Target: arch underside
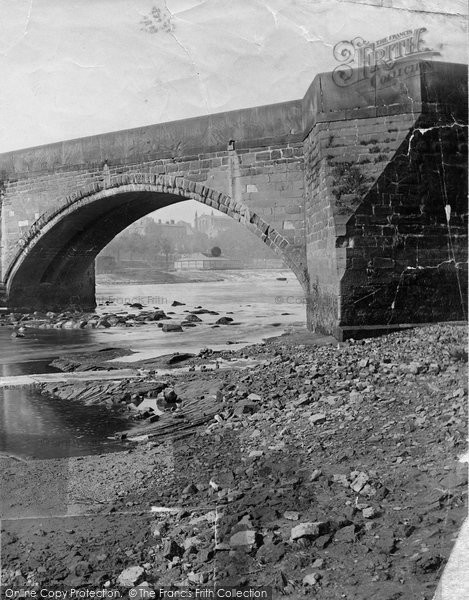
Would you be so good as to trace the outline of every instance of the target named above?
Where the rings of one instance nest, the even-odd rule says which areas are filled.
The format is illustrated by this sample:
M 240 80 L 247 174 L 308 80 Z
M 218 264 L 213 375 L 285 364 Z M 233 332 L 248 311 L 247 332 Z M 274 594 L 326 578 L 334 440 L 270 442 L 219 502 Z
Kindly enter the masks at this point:
M 95 296 L 94 265 L 96 256 L 117 234 L 142 217 L 161 208 L 192 198 L 201 201 L 197 195 L 148 190 L 148 185 L 141 189 L 135 185 L 124 185 L 110 189 L 106 189 L 82 198 L 52 215 L 40 228 L 32 231 L 31 238 L 14 260 L 6 281 L 9 307 L 19 310 L 44 309 L 56 310 L 71 307 L 90 310 L 96 307 Z M 281 247 L 272 241 L 273 237 L 261 220 L 251 214 L 249 219 L 243 223 L 283 258 L 301 281 L 301 270 L 286 250 L 284 243 Z M 236 220 L 244 221 L 238 214 Z

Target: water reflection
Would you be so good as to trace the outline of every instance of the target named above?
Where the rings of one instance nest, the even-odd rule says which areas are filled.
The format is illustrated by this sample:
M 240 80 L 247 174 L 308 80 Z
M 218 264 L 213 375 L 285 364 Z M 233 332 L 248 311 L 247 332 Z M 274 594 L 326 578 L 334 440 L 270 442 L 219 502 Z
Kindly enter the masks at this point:
M 77 402 L 50 399 L 43 396 L 34 388 L 18 388 L 0 391 L 0 451 L 39 458 L 63 457 L 107 452 L 123 446 L 106 438 L 110 435 L 125 428 L 125 423 L 116 416 L 110 415 L 108 410 L 102 407 L 86 406 Z
M 79 402 L 53 399 L 42 395 L 36 387 L 22 387 L 11 389 L 0 389 L 0 451 L 25 456 L 33 456 L 37 458 L 53 458 L 105 452 L 117 449 L 123 445 L 106 438 L 125 428 L 126 423 L 103 407 L 87 406 Z M 21 374 L 53 372 L 58 370 L 48 367 L 47 362 L 36 361 L 23 363 L 1 365 L 2 375 L 17 375 Z

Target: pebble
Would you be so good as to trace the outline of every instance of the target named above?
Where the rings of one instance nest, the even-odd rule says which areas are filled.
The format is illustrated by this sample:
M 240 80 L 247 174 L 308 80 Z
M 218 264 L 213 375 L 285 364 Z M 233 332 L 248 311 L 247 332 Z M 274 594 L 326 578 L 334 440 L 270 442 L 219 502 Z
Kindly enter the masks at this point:
M 295 511 L 285 511 L 283 515 L 285 519 L 293 521 L 295 521 L 299 520 L 299 513 Z
M 326 420 L 326 415 L 323 413 L 318 413 L 311 415 L 309 418 L 310 423 L 314 425 L 316 425 L 323 424 Z

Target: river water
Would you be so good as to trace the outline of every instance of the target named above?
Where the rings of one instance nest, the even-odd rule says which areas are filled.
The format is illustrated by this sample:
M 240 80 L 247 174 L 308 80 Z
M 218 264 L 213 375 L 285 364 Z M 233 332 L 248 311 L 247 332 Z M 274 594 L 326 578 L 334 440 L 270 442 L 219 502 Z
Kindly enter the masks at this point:
M 105 347 L 128 347 L 131 353 L 125 360 L 132 361 L 178 352 L 197 352 L 206 346 L 214 349 L 235 348 L 283 333 L 291 327 L 305 324 L 305 304 L 301 286 L 290 271 L 233 271 L 223 273 L 224 281 L 185 284 L 97 285 L 98 313 L 126 311 L 138 314 L 138 310 L 130 308 L 125 304 L 139 302 L 147 309 L 161 308 L 177 322 L 184 318 L 185 312 L 198 306 L 219 312 L 220 316 L 230 316 L 235 320 L 233 325 L 212 327 L 219 316 L 199 315 L 203 322 L 181 333 L 165 333 L 155 324 L 125 328 L 79 330 L 45 329 L 27 330 L 25 338 L 11 338 L 11 329 L 0 327 L 0 376 L 10 376 L 54 372 L 49 364 L 53 358 L 77 351 L 95 350 Z M 40 458 L 47 458 L 107 452 L 119 448 L 119 444 L 109 438 L 127 425 L 103 407 L 85 406 L 78 402 L 59 401 L 44 397 L 33 386 L 10 389 L 0 389 L 0 452 Z M 173 300 L 183 302 L 185 306 L 171 307 Z

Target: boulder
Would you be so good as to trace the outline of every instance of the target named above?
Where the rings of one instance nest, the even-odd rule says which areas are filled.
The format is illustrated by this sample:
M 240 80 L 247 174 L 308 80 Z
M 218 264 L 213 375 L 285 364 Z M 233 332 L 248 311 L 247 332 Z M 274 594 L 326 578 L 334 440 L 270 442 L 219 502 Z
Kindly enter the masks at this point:
M 315 573 L 309 573 L 311 574 L 307 574 L 303 579 L 302 582 L 304 586 L 312 586 L 319 582 L 320 577 L 319 574 Z
M 305 537 L 314 538 L 318 537 L 327 530 L 327 523 L 318 521 L 319 522 L 305 522 L 293 527 L 291 531 L 290 538 L 293 541 Z
M 124 587 L 132 587 L 139 583 L 143 577 L 144 573 L 144 569 L 139 566 L 132 566 L 122 571 L 117 580 L 117 585 Z
M 202 322 L 202 318 L 201 320 L 197 315 L 193 314 L 189 314 L 185 317 L 185 321 L 190 323 L 201 322 Z
M 229 317 L 222 317 L 216 321 L 216 324 L 221 325 L 227 325 L 233 322 L 233 318 Z
M 295 521 L 299 520 L 299 513 L 295 511 L 285 511 L 283 515 L 285 519 L 293 521 Z
M 177 394 L 173 388 L 166 388 L 163 393 L 165 401 L 169 403 L 174 403 L 176 402 L 178 398 Z
M 158 414 L 152 414 L 144 420 L 146 421 L 146 422 L 151 424 L 158 421 L 160 419 L 160 415 Z
M 162 331 L 165 332 L 182 332 L 183 330 L 182 326 L 180 324 L 176 323 L 165 323 L 162 327 Z
M 258 536 L 255 530 L 245 530 L 234 534 L 230 538 L 230 546 L 233 548 L 241 548 L 250 550 L 258 545 Z
M 257 411 L 259 407 L 254 403 L 247 400 L 240 400 L 236 405 L 234 409 L 234 414 L 238 416 L 245 414 L 253 414 Z
M 357 473 L 353 473 L 355 476 L 350 486 L 354 491 L 358 493 L 359 492 L 363 489 L 369 478 L 368 477 L 365 472 L 359 472 Z
M 162 319 L 167 319 L 169 318 L 163 310 L 156 310 L 158 311 L 154 311 L 149 318 L 150 320 L 154 321 L 158 321 Z
M 182 494 L 185 495 L 192 495 L 198 493 L 199 490 L 198 489 L 193 483 L 190 483 L 183 489 Z
M 174 540 L 165 540 L 162 553 L 163 557 L 168 560 L 172 560 L 175 556 L 179 557 L 184 554 L 184 549 L 180 547 L 178 543 Z
M 96 328 L 101 328 L 99 327 L 106 328 L 110 328 L 111 326 L 111 324 L 107 318 L 108 317 L 103 317 L 99 319 L 96 324 Z
M 339 542 L 355 542 L 355 525 L 351 524 L 338 530 L 334 536 L 334 541 Z

